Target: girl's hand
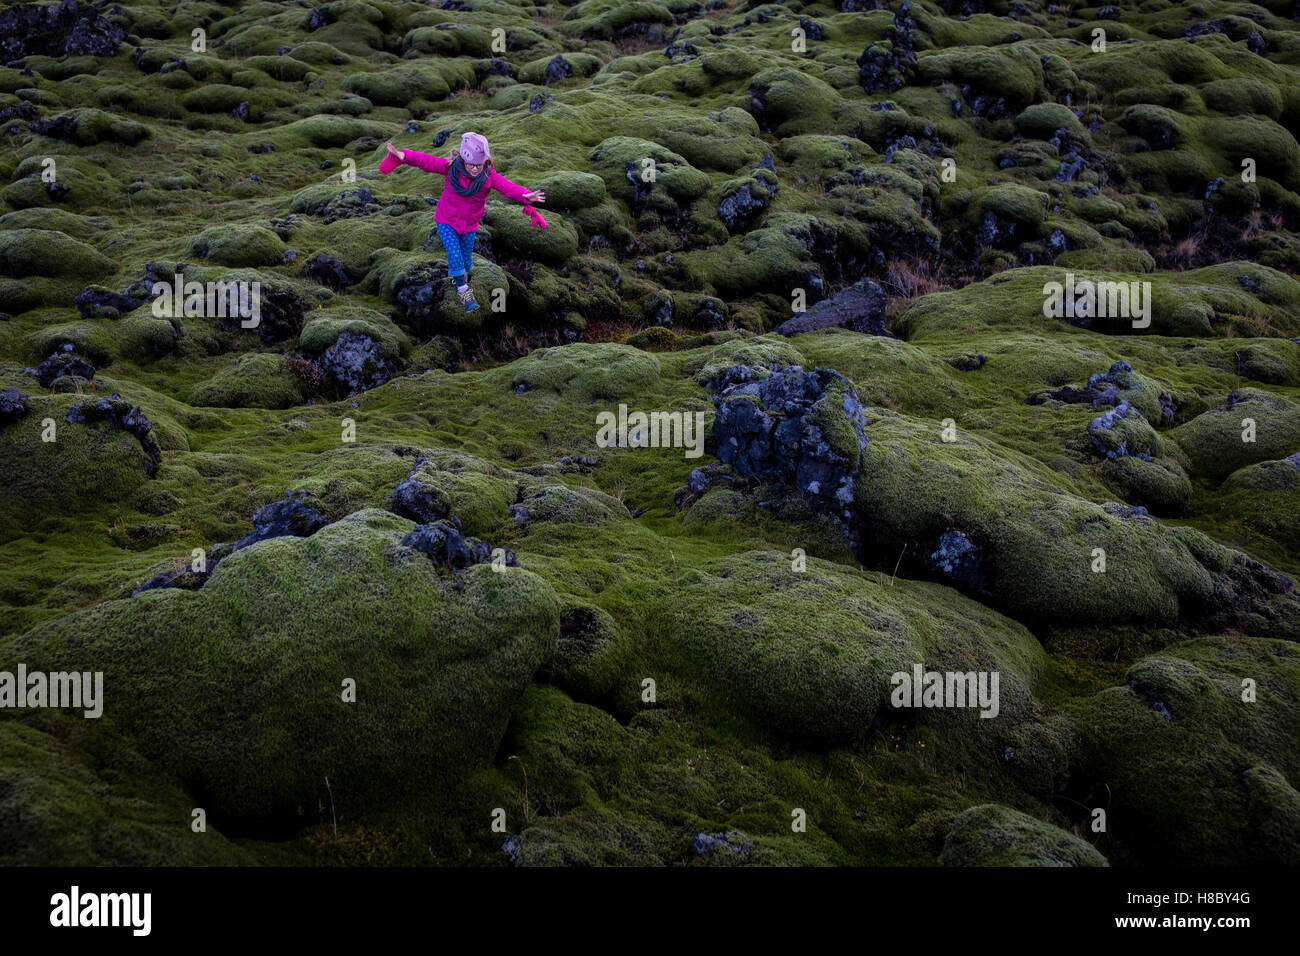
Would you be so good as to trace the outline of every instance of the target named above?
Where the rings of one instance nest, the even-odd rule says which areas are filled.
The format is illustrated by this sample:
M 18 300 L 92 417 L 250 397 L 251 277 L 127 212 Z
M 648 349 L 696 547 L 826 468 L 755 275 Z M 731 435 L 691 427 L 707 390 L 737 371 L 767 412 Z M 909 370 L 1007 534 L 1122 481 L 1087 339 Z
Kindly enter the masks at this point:
M 389 154 L 395 156 L 400 161 L 404 161 L 405 157 L 403 151 L 395 148 L 391 142 L 386 142 L 385 145 Z
M 536 191 L 531 191 L 525 194 L 524 198 L 530 202 L 543 203 L 545 202 L 545 193 L 541 189 Z

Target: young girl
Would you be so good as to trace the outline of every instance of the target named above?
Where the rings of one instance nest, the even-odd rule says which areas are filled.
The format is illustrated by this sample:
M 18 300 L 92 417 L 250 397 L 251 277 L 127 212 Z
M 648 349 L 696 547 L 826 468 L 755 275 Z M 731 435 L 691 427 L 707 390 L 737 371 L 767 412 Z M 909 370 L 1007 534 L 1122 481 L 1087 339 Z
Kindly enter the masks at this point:
M 463 134 L 460 146 L 446 159 L 410 149 L 399 150 L 390 142 L 386 143 L 387 154 L 378 166 L 381 174 L 388 174 L 402 164 L 409 164 L 429 172 L 444 174 L 447 179 L 435 209 L 435 223 L 447 253 L 449 275 L 457 284 L 457 293 L 467 312 L 479 307 L 469 285 L 474 239 L 490 190 L 495 189 L 507 197 L 523 203 L 525 212 L 538 228 L 546 228 L 545 219 L 532 207 L 531 202 L 544 203 L 546 194 L 542 190 L 531 191 L 507 179 L 494 169 L 486 137 L 473 132 Z

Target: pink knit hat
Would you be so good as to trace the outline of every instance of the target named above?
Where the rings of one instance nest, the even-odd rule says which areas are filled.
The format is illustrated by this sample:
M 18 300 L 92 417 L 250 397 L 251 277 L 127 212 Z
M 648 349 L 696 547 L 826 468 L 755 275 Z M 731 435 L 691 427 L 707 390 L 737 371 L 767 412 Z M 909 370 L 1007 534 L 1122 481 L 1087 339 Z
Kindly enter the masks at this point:
M 486 138 L 480 134 L 472 132 L 463 133 L 459 151 L 460 155 L 465 162 L 471 164 L 480 164 L 491 158 L 488 142 Z

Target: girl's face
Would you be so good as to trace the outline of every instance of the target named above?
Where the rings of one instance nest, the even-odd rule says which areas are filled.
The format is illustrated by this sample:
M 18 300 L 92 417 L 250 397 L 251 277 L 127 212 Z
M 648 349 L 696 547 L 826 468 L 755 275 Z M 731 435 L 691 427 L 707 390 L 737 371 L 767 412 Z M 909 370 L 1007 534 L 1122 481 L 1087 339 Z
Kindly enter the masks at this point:
M 481 172 L 484 167 L 484 163 L 473 164 L 466 162 L 465 167 L 468 173 L 472 176 L 477 176 Z

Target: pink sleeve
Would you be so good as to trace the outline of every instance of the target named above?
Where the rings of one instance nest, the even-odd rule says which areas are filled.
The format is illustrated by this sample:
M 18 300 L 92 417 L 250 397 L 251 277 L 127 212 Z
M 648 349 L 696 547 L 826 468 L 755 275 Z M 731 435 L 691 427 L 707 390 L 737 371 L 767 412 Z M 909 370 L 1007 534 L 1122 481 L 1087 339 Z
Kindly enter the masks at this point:
M 489 185 L 511 199 L 522 201 L 525 195 L 532 190 L 515 183 L 493 170 Z
M 379 164 L 379 171 L 383 174 L 389 173 L 404 163 L 429 172 L 446 174 L 449 162 L 446 158 L 432 155 L 407 148 L 402 150 L 405 160 L 399 161 L 390 154 L 386 154 Z

